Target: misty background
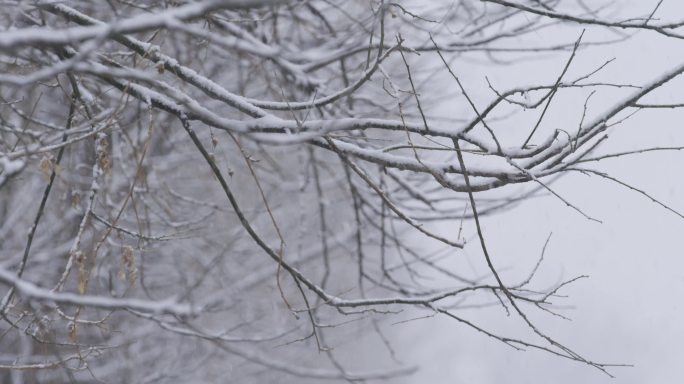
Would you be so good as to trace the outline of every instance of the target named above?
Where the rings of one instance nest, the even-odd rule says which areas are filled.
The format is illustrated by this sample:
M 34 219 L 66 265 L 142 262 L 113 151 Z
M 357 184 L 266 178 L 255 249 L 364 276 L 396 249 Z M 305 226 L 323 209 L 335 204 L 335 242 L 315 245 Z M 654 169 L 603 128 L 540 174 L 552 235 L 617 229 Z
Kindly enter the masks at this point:
M 589 276 L 562 289 L 567 298 L 555 301 L 571 321 L 549 316 L 538 317 L 540 327 L 589 358 L 605 362 L 634 365 L 608 369 L 615 379 L 589 367 L 534 350 L 520 352 L 439 316 L 393 326 L 399 349 L 411 361 L 420 361 L 421 369 L 402 383 L 678 383 L 684 376 L 681 367 L 684 355 L 681 343 L 684 339 L 684 219 L 654 203 L 648 198 L 615 183 L 598 177 L 570 173 L 554 183 L 554 190 L 603 224 L 589 221 L 549 194 L 526 201 L 509 211 L 482 218 L 483 229 L 496 265 L 502 267 L 534 266 L 548 235 L 552 233 L 537 279 L 549 282 L 580 275 Z M 640 85 L 684 61 L 684 42 L 641 30 L 620 43 L 583 49 L 578 54 L 569 73 L 579 74 L 610 59 L 616 59 L 597 75 L 600 80 Z M 600 161 L 598 168 L 623 181 L 648 193 L 679 212 L 684 212 L 684 154 L 680 151 L 647 153 Z M 663 145 L 684 146 L 684 111 L 677 109 L 643 110 L 608 132 L 610 139 L 597 152 L 624 151 Z M 563 63 L 560 55 L 547 59 L 537 58 L 501 66 L 471 63 L 462 79 L 473 91 L 486 89 L 485 75 L 501 89 L 555 79 Z M 574 99 L 552 104 L 549 125 L 574 131 L 579 121 L 578 105 L 585 101 Z M 652 103 L 678 103 L 684 101 L 684 77 L 679 77 L 642 101 Z M 611 3 L 619 16 L 649 14 L 656 2 L 620 1 Z M 469 315 L 495 327 L 501 325 L 503 309 L 497 305 L 489 311 L 474 310 Z M 665 0 L 656 14 L 666 20 L 682 18 L 684 3 Z M 591 99 L 587 113 L 614 105 L 620 99 L 611 97 L 610 91 L 603 90 Z M 528 35 L 523 41 L 544 42 L 564 34 L 551 27 L 542 33 Z M 472 237 L 464 253 L 477 264 L 481 253 L 477 239 Z M 619 38 L 619 34 L 589 28 L 583 38 Z M 453 113 L 446 100 L 443 113 Z M 519 321 L 511 314 L 509 322 Z

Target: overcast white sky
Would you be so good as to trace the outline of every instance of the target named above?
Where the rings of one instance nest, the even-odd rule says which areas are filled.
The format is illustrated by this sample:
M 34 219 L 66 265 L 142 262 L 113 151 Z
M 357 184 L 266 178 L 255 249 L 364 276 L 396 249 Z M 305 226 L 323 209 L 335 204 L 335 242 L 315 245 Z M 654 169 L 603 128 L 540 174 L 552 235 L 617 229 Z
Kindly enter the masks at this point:
M 536 317 L 542 329 L 585 356 L 598 361 L 631 364 L 635 367 L 610 369 L 615 379 L 587 366 L 535 351 L 519 352 L 445 318 L 437 317 L 394 326 L 401 354 L 407 361 L 420 363 L 422 369 L 403 383 L 680 383 L 684 375 L 681 366 L 684 356 L 681 344 L 684 339 L 684 263 L 682 247 L 684 220 L 641 195 L 611 182 L 578 174 L 566 176 L 554 186 L 555 190 L 592 216 L 602 220 L 603 224 L 590 222 L 551 196 L 527 202 L 511 211 L 484 219 L 484 232 L 498 267 L 533 265 L 549 232 L 553 232 L 540 273 L 540 282 L 586 274 L 591 276 L 563 290 L 570 297 L 556 302 L 573 307 L 561 311 L 573 321 L 546 316 Z M 573 68 L 577 74 L 613 57 L 617 58 L 604 72 L 604 79 L 640 85 L 684 61 L 684 41 L 668 39 L 654 33 L 641 32 L 624 43 L 584 50 L 578 54 Z M 673 151 L 602 161 L 599 168 L 649 193 L 680 212 L 684 212 L 684 178 L 682 174 L 684 152 Z M 650 146 L 684 146 L 683 111 L 657 110 L 642 112 L 610 132 L 611 143 L 602 150 L 643 148 Z M 467 81 L 475 89 L 483 87 L 485 73 L 499 85 L 528 85 L 540 77 L 554 79 L 563 63 L 557 56 L 551 60 L 539 60 L 508 67 L 472 69 Z M 500 307 L 490 311 L 463 312 L 467 318 L 478 320 L 495 329 L 507 329 L 507 322 L 520 323 L 514 315 L 506 319 Z M 684 102 L 684 79 L 676 79 L 671 85 L 655 94 L 648 101 Z M 558 127 L 576 126 L 579 117 L 575 108 L 563 109 L 562 102 L 549 123 Z M 613 4 L 623 13 L 642 15 L 658 1 L 618 1 Z M 684 17 L 684 3 L 666 0 L 657 14 L 669 19 Z M 590 112 L 615 103 L 612 94 L 599 92 L 590 105 Z M 471 241 L 465 251 L 475 259 L 479 256 L 479 243 Z M 554 36 L 541 33 L 528 38 L 546 41 Z M 588 30 L 584 41 L 597 37 L 596 30 Z

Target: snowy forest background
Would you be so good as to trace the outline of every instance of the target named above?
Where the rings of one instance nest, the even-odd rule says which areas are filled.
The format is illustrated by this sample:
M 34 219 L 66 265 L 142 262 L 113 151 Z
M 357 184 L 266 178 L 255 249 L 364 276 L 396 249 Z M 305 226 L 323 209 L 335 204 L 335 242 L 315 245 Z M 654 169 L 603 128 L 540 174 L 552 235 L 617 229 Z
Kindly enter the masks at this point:
M 66 1 L 2 1 L 0 41 L 0 383 L 293 382 L 621 382 L 674 382 L 679 372 L 683 282 L 680 236 L 684 228 L 681 167 L 684 52 L 683 6 L 673 1 L 520 1 L 210 0 L 190 2 Z

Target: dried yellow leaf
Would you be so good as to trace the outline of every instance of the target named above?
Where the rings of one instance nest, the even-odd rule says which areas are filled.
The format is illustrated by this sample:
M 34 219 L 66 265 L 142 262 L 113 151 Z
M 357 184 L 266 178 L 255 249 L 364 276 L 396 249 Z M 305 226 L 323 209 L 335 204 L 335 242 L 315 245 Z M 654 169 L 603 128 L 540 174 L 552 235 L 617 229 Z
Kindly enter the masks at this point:
M 39 166 L 40 166 L 41 173 L 46 180 L 49 180 L 53 169 L 53 163 L 49 156 L 45 155 L 41 158 L 40 162 Z

